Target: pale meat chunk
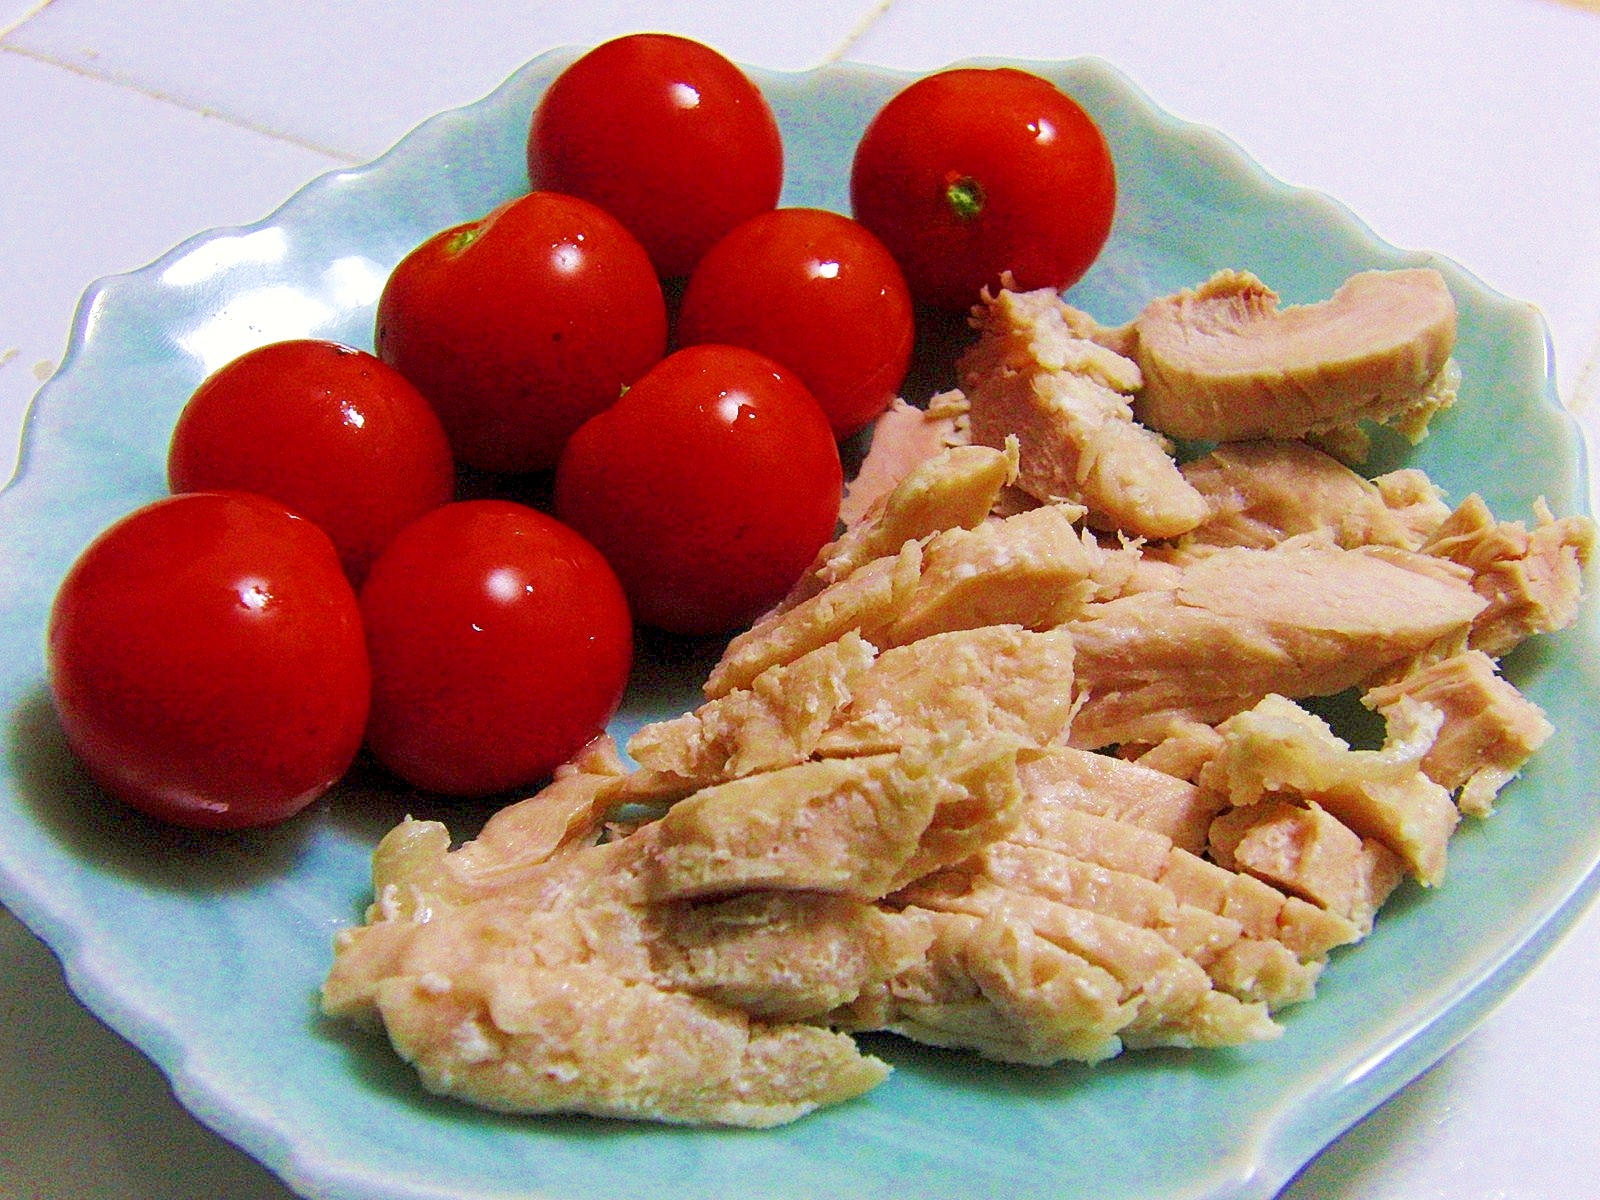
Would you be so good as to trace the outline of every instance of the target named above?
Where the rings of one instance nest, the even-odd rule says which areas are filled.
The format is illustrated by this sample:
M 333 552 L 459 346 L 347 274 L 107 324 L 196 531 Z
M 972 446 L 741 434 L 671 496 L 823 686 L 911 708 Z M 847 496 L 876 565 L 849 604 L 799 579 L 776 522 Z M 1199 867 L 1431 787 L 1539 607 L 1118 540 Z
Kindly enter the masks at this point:
M 1563 629 L 1575 619 L 1581 594 L 1583 570 L 1593 554 L 1596 524 L 1586 517 L 1555 518 L 1543 500 L 1535 505 L 1535 525 L 1530 531 L 1522 521 L 1497 521 L 1479 495 L 1469 496 L 1443 524 L 1424 548 L 1430 553 L 1472 569 L 1472 586 L 1486 601 L 1485 610 L 1473 622 L 1470 646 L 1498 658 L 1530 635 Z
M 1046 1066 L 1063 1061 L 1096 1062 L 1116 1055 L 1123 1048 L 1119 1033 L 1133 1017 L 1137 1002 L 1123 999 L 1125 987 L 1109 972 L 999 911 L 982 915 L 925 911 L 912 907 L 901 916 L 926 924 L 933 936 L 924 962 L 874 989 L 829 1017 L 834 1027 L 864 1032 L 883 1029 L 924 1044 L 972 1050 L 993 1060 Z
M 1377 911 L 1402 878 L 1406 867 L 1396 855 L 1374 839 L 1363 838 L 1316 805 L 1301 806 L 1282 801 L 1270 801 L 1224 813 L 1213 823 L 1211 849 L 1216 860 L 1230 869 L 1248 872 L 1279 888 L 1290 891 L 1351 922 L 1363 935 L 1370 930 Z
M 791 608 L 764 618 L 732 639 L 702 688 L 706 697 L 712 700 L 749 685 L 766 669 L 786 664 L 853 631 L 875 645 L 883 645 L 884 635 L 908 605 L 920 575 L 922 552 L 919 544 L 911 542 L 893 557 L 879 558 Z
M 838 539 L 821 549 L 812 577 L 818 587 L 836 582 L 871 560 L 898 552 L 907 541 L 923 539 L 946 530 L 975 528 L 990 514 L 1002 488 L 1016 476 L 1018 453 L 1015 441 L 1000 450 L 981 445 L 951 447 L 918 464 Z
M 1072 694 L 1073 644 L 1070 634 L 1057 630 L 1038 634 L 1015 626 L 998 625 L 931 636 L 884 652 L 857 683 L 851 699 L 816 745 L 823 756 L 872 754 L 935 740 L 952 733 L 981 738 L 999 735 L 1026 746 L 1048 745 L 1066 738 L 1075 708 Z
M 576 965 L 500 979 L 489 996 L 449 985 L 441 989 L 430 977 L 397 976 L 383 981 L 378 1004 L 392 1044 L 429 1088 L 494 1110 L 527 1113 L 567 1112 L 668 1122 L 763 1127 L 784 1123 L 867 1092 L 888 1076 L 886 1064 L 861 1054 L 850 1037 L 807 1024 L 765 1025 L 726 1005 L 619 979 L 602 968 Z
M 806 890 L 874 900 L 931 871 L 960 860 L 1014 825 L 1020 800 L 1015 770 L 1016 742 L 1006 738 L 954 739 L 948 745 L 910 746 L 900 753 L 811 762 L 706 788 L 671 807 L 663 818 L 634 834 L 649 847 L 641 878 L 645 897 L 654 902 L 721 896 L 757 889 Z
M 1248 936 L 1240 921 L 1180 903 L 1169 888 L 1157 881 L 1082 861 L 1054 849 L 1001 842 L 987 848 L 962 868 L 1006 890 L 1024 892 L 1153 931 L 1211 975 L 1213 985 L 1239 998 L 1276 1008 L 1310 998 L 1321 966 L 1317 961 L 1302 962 L 1296 953 L 1274 938 L 1263 940 Z M 947 889 L 958 881 L 936 877 L 907 889 L 900 898 L 936 909 L 950 892 L 934 890 L 942 883 Z M 973 880 L 967 879 L 960 890 L 970 890 Z M 1250 942 L 1251 948 L 1239 948 L 1240 941 Z M 961 869 L 945 875 L 956 877 Z
M 629 739 L 628 752 L 644 768 L 704 785 L 793 764 L 809 758 L 838 711 L 850 701 L 859 680 L 875 662 L 875 648 L 853 631 L 788 663 L 770 667 L 757 676 L 748 688 L 735 690 L 681 717 L 644 726 Z
M 1272 796 L 1314 803 L 1361 835 L 1377 839 L 1396 854 L 1421 884 L 1432 885 L 1443 881 L 1448 842 L 1460 816 L 1446 789 L 1423 773 L 1422 762 L 1443 720 L 1439 710 L 1418 705 L 1391 709 L 1388 741 L 1380 750 L 1355 750 L 1334 734 L 1325 722 L 1281 696 L 1272 695 L 1218 727 L 1223 736 L 1222 749 L 1200 777 L 1200 785 L 1221 794 L 1235 807 L 1257 804 Z
M 1370 689 L 1363 697 L 1363 704 L 1386 716 L 1407 702 L 1426 705 L 1443 713 L 1443 724 L 1420 764 L 1429 777 L 1457 794 L 1457 806 L 1465 813 L 1484 817 L 1492 811 L 1495 797 L 1554 731 L 1540 709 L 1497 672 L 1494 661 L 1481 651 L 1471 650 L 1420 667 L 1395 682 Z
M 1450 290 L 1436 270 L 1367 271 L 1351 276 L 1328 301 L 1279 309 L 1279 296 L 1250 273 L 1222 271 L 1200 286 L 1149 303 L 1134 323 L 1137 361 L 1144 379 L 1134 410 L 1152 428 L 1181 439 L 1204 441 L 1301 438 L 1305 435 L 1354 430 L 1361 421 L 1395 422 L 1414 440 L 1419 440 L 1432 413 L 1454 401 L 1450 358 L 1456 335 L 1456 308 Z
M 1185 545 L 1270 547 L 1295 536 L 1312 535 L 1344 548 L 1382 544 L 1417 550 L 1450 513 L 1447 507 L 1419 472 L 1397 473 L 1382 483 L 1365 479 L 1330 455 L 1301 441 L 1230 442 L 1183 466 L 1183 474 L 1209 504 L 1209 517 L 1187 537 Z
M 1221 808 L 1218 798 L 1179 778 L 1103 754 L 1054 745 L 1042 753 L 1028 753 L 1019 758 L 1018 773 L 1029 806 L 1060 806 L 1110 818 L 1161 834 L 1175 844 L 1196 853 L 1203 851 L 1210 822 Z
M 860 993 L 922 960 L 928 944 L 927 931 L 871 904 L 847 897 L 805 892 L 751 892 L 716 903 L 663 907 L 650 914 L 661 933 L 650 942 L 655 981 L 662 986 L 699 995 L 738 1008 L 760 1021 L 812 1020 L 839 1006 L 854 1001 Z
M 772 614 L 732 640 L 703 688 L 710 700 L 749 686 L 762 671 L 789 663 L 852 631 L 881 649 L 900 646 L 937 634 L 1009 624 L 1044 630 L 1083 610 L 1094 597 L 1124 585 L 1128 551 L 1105 551 L 1074 528 L 1071 513 L 1060 506 L 1046 506 L 1007 518 L 991 520 L 971 530 L 954 528 L 932 536 L 924 545 L 908 541 L 896 556 L 876 559 L 792 607 Z
M 967 529 L 957 528 L 935 535 L 924 546 L 919 582 L 901 614 L 887 632 L 887 645 L 902 645 L 937 633 L 1002 624 L 1017 624 L 1032 629 L 1049 628 L 1080 612 L 1103 588 L 1099 578 L 1106 555 L 1073 525 L 1080 511 L 1064 505 L 1047 505 Z
M 1090 606 L 1083 617 L 1066 623 L 1077 644 L 1076 678 L 1085 701 L 1073 723 L 1072 744 L 1085 748 L 1127 743 L 1153 745 L 1189 723 L 1216 724 L 1273 692 L 1294 698 L 1335 694 L 1406 662 L 1449 637 L 1462 637 L 1485 603 L 1458 573 L 1435 573 L 1424 555 L 1290 543 L 1271 550 L 1222 549 L 1185 568 L 1172 589 L 1138 593 Z
M 769 1125 L 857 1094 L 883 1078 L 887 1070 L 841 1039 L 783 1021 L 812 1020 L 922 960 L 928 938 L 866 903 L 813 894 L 754 894 L 711 905 L 648 908 L 616 898 L 547 910 L 523 894 L 486 898 L 462 907 L 376 923 L 343 940 L 323 997 L 327 1013 L 349 1017 L 371 1012 L 429 1087 L 489 1107 L 517 1112 L 581 1112 L 679 1122 Z
M 1046 289 L 1022 294 L 1005 289 L 974 311 L 980 339 L 957 363 L 958 374 L 969 403 L 972 442 L 997 447 L 1014 434 L 1020 443 L 1020 467 L 1016 486 L 1040 501 L 1082 503 L 1092 525 L 1152 538 L 1171 538 L 1194 528 L 1206 516 L 1206 504 L 1181 475 L 1162 438 L 1134 420 L 1131 394 L 1141 383 L 1135 364 L 1069 331 L 1058 295 Z
M 1177 950 L 1161 934 L 1113 917 L 1030 893 L 1002 888 L 979 876 L 968 891 L 938 897 L 939 910 L 1001 920 L 1026 930 L 1111 974 L 1122 985 L 1121 1003 L 1133 1003 L 1132 1013 L 1117 1033 L 1127 1044 L 1180 1046 L 1233 1045 L 1275 1037 L 1280 1033 L 1263 1006 L 1214 992 L 1212 981 L 1200 965 Z
M 872 508 L 924 462 L 965 441 L 964 420 L 968 404 L 958 390 L 933 396 L 924 410 L 896 397 L 889 407 L 875 422 L 868 451 L 853 479 L 848 484 L 840 507 L 840 520 L 849 528 L 863 520 Z

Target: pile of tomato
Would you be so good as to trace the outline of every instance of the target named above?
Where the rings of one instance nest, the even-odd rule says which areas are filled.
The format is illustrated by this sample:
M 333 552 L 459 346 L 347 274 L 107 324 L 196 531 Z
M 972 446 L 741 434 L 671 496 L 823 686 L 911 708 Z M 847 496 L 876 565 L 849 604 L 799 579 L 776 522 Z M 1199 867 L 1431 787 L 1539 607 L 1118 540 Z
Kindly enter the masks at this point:
M 69 743 L 104 790 L 151 815 L 190 826 L 229 828 L 274 823 L 302 809 L 344 775 L 363 748 L 408 786 L 448 795 L 489 795 L 535 784 L 605 728 L 630 677 L 636 623 L 692 638 L 730 633 L 781 599 L 835 533 L 843 476 L 838 443 L 883 413 L 907 375 L 920 311 L 964 311 L 1006 276 L 1019 288 L 1071 286 L 1106 242 L 1116 201 L 1112 158 L 1094 121 L 1050 82 L 1014 69 L 953 69 L 924 78 L 895 95 L 865 130 L 851 166 L 852 216 L 780 205 L 784 147 L 771 109 L 752 80 L 715 50 L 683 38 L 651 34 L 621 37 L 582 56 L 555 80 L 531 115 L 527 151 L 531 190 L 477 220 L 434 234 L 397 264 L 378 303 L 373 353 L 317 340 L 278 342 L 247 353 L 206 378 L 182 412 L 168 450 L 169 496 L 126 516 L 89 545 L 61 584 L 47 632 L 51 689 Z M 461 472 L 551 477 L 550 504 L 459 497 Z

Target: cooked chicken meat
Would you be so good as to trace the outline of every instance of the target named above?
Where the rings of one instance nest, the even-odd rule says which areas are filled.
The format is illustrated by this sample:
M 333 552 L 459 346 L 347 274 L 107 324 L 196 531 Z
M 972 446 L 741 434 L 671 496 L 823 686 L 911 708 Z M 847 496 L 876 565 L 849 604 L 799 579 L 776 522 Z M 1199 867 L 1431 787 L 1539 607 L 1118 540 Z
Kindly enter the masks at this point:
M 1021 443 L 1017 486 L 1042 503 L 1066 501 L 1085 505 L 1090 525 L 1153 538 L 1173 537 L 1194 528 L 1207 515 L 1204 501 L 1183 478 L 1161 438 L 1134 420 L 1131 394 L 1140 387 L 1139 369 L 1130 361 L 1088 340 L 1070 334 L 1058 296 L 1048 290 L 1023 293 L 1003 291 L 977 310 L 980 339 L 957 366 L 969 407 L 973 442 L 998 448 L 1012 435 Z
M 429 1088 L 491 1108 L 746 1126 L 774 1125 L 868 1092 L 889 1074 L 848 1035 L 878 1030 L 1015 1063 L 1095 1062 L 1138 1046 L 1233 1046 L 1277 1037 L 1276 1010 L 1311 999 L 1333 949 L 1361 940 L 1403 876 L 1438 885 L 1460 815 L 1481 815 L 1552 731 L 1495 660 L 1523 639 L 1574 620 L 1595 526 L 1536 505 L 1533 525 L 1497 520 L 1477 496 L 1452 510 L 1419 470 L 1364 478 L 1315 445 L 1357 445 L 1362 420 L 1391 421 L 1412 437 L 1452 394 L 1453 303 L 1433 271 L 1357 275 L 1327 303 L 1287 309 L 1254 277 L 1229 272 L 1112 330 L 1046 292 L 993 296 L 974 315 L 980 338 L 959 365 L 965 390 L 887 411 L 845 505 L 845 528 L 781 605 L 727 645 L 694 712 L 644 726 L 628 741 L 629 764 L 604 737 L 457 849 L 443 824 L 406 820 L 376 848 L 367 923 L 342 932 L 322 996 L 327 1013 L 379 1025 Z M 1354 690 L 1387 724 L 1382 746 L 1354 746 L 1297 701 Z M 1224 442 L 1181 468 L 1135 412 L 1172 435 Z
M 1151 302 L 1134 322 L 1135 356 L 1144 380 L 1134 411 L 1152 429 L 1185 440 L 1214 441 L 1301 437 L 1352 428 L 1364 420 L 1397 424 L 1416 441 L 1433 412 L 1454 402 L 1451 355 L 1456 337 L 1456 309 L 1448 287 L 1436 270 L 1420 269 L 1364 272 L 1350 277 L 1328 301 L 1279 309 L 1279 296 L 1251 274 L 1225 270 L 1195 289 Z

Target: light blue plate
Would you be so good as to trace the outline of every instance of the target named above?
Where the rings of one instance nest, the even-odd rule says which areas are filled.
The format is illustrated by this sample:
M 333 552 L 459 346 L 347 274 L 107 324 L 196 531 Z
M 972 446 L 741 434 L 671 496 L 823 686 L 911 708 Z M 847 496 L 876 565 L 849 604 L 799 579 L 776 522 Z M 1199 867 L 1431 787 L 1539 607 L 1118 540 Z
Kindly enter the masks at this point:
M 871 1096 L 774 1132 L 702 1132 L 579 1119 L 511 1120 L 426 1095 L 381 1041 L 319 1018 L 314 1001 L 336 929 L 360 917 L 375 839 L 416 802 L 353 785 L 278 831 L 217 838 L 162 830 L 104 802 L 67 756 L 42 683 L 42 630 L 55 586 L 78 551 L 111 519 L 162 493 L 166 440 L 179 408 L 206 371 L 249 345 L 311 334 L 368 345 L 376 293 L 392 264 L 421 239 L 522 190 L 524 128 L 536 98 L 571 53 L 541 57 L 482 103 L 431 120 L 374 165 L 322 177 L 260 225 L 199 235 L 145 270 L 100 283 L 84 299 L 67 361 L 32 409 L 18 480 L 0 496 L 0 700 L 7 746 L 0 786 L 0 898 L 57 950 L 82 1001 L 158 1062 L 193 1113 L 310 1196 L 378 1200 L 509 1197 L 766 1198 L 1270 1197 L 1329 1140 L 1441 1056 L 1530 968 L 1593 892 L 1600 849 L 1600 766 L 1592 723 L 1600 701 L 1593 605 L 1578 628 L 1518 652 L 1508 672 L 1548 713 L 1559 731 L 1491 818 L 1459 834 L 1443 889 L 1400 893 L 1367 943 L 1335 958 L 1314 1002 L 1286 1014 L 1284 1039 L 1233 1053 L 1136 1053 L 1097 1068 L 1009 1069 L 884 1039 L 873 1043 L 899 1070 Z M 1460 303 L 1462 398 L 1413 457 L 1457 500 L 1476 488 L 1502 516 L 1524 516 L 1541 493 L 1562 513 L 1585 509 L 1582 448 L 1552 389 L 1542 325 L 1531 308 L 1497 297 L 1450 263 L 1384 246 L 1332 200 L 1275 184 L 1220 135 L 1171 120 L 1103 63 L 1036 64 L 1087 106 L 1109 133 L 1120 169 L 1122 200 L 1112 244 L 1072 298 L 1107 322 L 1130 317 L 1144 301 L 1231 266 L 1252 269 L 1292 302 L 1319 300 L 1356 269 L 1426 263 L 1444 271 Z M 782 120 L 790 161 L 786 202 L 845 208 L 847 161 L 865 121 L 907 77 L 852 66 L 795 75 L 758 74 Z M 649 661 L 616 729 L 689 705 L 708 659 Z

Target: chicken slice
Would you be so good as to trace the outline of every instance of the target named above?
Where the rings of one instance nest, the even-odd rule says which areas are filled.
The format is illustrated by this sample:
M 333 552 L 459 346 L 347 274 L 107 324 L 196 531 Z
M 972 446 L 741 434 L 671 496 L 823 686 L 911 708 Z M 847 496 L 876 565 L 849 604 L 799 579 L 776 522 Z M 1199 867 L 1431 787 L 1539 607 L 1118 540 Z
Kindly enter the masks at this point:
M 1072 685 L 1074 651 L 1071 636 L 1060 630 L 1037 634 L 1009 624 L 935 635 L 884 652 L 858 682 L 851 699 L 816 745 L 820 756 L 876 754 L 911 745 L 926 744 L 958 729 L 973 737 L 1005 736 L 1024 746 L 1046 746 L 1066 738 L 1075 708 Z
M 1472 569 L 1472 586 L 1486 601 L 1485 610 L 1473 622 L 1471 646 L 1497 658 L 1531 635 L 1563 629 L 1575 619 L 1581 594 L 1583 569 L 1592 557 L 1596 536 L 1595 523 L 1587 517 L 1556 518 L 1542 500 L 1535 505 L 1535 526 L 1530 530 L 1521 521 L 1497 521 L 1479 495 L 1474 494 L 1463 501 L 1426 544 L 1425 551 Z
M 1277 294 L 1248 272 L 1222 271 L 1197 288 L 1150 302 L 1134 323 L 1137 359 L 1144 381 L 1134 409 L 1142 421 L 1165 434 L 1189 441 L 1235 441 L 1264 438 L 1288 439 L 1352 429 L 1362 421 L 1397 422 L 1412 440 L 1419 440 L 1432 413 L 1454 401 L 1451 355 L 1456 337 L 1456 308 L 1448 287 L 1437 271 L 1422 268 L 1353 274 L 1326 302 L 1279 309 Z
M 694 793 L 632 837 L 646 846 L 641 879 L 644 897 L 653 903 L 727 895 L 754 890 L 805 890 L 875 900 L 920 876 L 961 859 L 1002 834 L 1015 822 L 1019 796 L 1015 770 L 1016 742 L 1008 738 L 971 739 L 958 731 L 942 745 L 910 746 L 898 753 L 812 762 L 739 779 Z
M 900 916 L 927 926 L 932 936 L 924 961 L 829 1016 L 833 1027 L 861 1032 L 886 1030 L 927 1045 L 969 1049 L 993 1060 L 1046 1066 L 1063 1061 L 1096 1062 L 1117 1055 L 1123 1046 L 1118 1033 L 1132 1019 L 1137 1004 L 1123 999 L 1124 987 L 1112 974 L 1000 912 L 978 915 L 925 911 L 911 906 Z
M 1311 534 L 1346 549 L 1379 544 L 1418 550 L 1450 512 L 1421 472 L 1403 471 L 1375 482 L 1365 479 L 1332 456 L 1304 442 L 1279 440 L 1228 443 L 1182 467 L 1184 475 L 1209 504 L 1210 516 L 1184 540 L 1186 545 L 1268 548 L 1292 537 Z
M 1441 711 L 1418 704 L 1392 708 L 1388 742 L 1380 750 L 1355 750 L 1335 735 L 1326 723 L 1282 696 L 1273 695 L 1218 726 L 1224 742 L 1214 761 L 1201 773 L 1200 785 L 1221 795 L 1235 808 L 1255 805 L 1271 798 L 1287 798 L 1314 805 L 1362 836 L 1381 841 L 1425 886 L 1443 882 L 1448 842 L 1460 816 L 1447 791 L 1423 772 L 1422 763 L 1443 720 Z
M 1039 753 L 1029 753 L 1019 757 L 1018 774 L 1030 807 L 1063 807 L 1109 818 L 1157 833 L 1177 845 L 1198 854 L 1204 849 L 1209 823 L 1222 807 L 1217 797 L 1182 779 L 1107 755 L 1058 745 Z
M 933 396 L 924 410 L 897 397 L 874 424 L 869 449 L 853 479 L 848 484 L 840 507 L 840 519 L 847 528 L 856 526 L 886 496 L 923 463 L 949 447 L 965 443 L 964 423 L 968 404 L 958 390 Z
M 1497 672 L 1494 661 L 1481 651 L 1470 650 L 1421 667 L 1394 682 L 1368 690 L 1362 703 L 1387 717 L 1407 702 L 1424 704 L 1443 714 L 1442 726 L 1420 764 L 1429 777 L 1456 794 L 1460 811 L 1476 816 L 1488 816 L 1500 789 L 1513 778 L 1554 731 L 1540 710 Z
M 1377 911 L 1403 877 L 1406 868 L 1397 855 L 1375 840 L 1361 837 L 1315 804 L 1304 806 L 1275 800 L 1226 812 L 1212 824 L 1211 853 L 1218 863 L 1229 869 L 1250 873 L 1277 887 L 1290 891 L 1350 922 L 1363 935 L 1370 931 Z
M 972 442 L 997 447 L 1014 434 L 1021 445 L 1017 487 L 1040 501 L 1082 503 L 1091 525 L 1143 537 L 1170 538 L 1196 527 L 1206 516 L 1205 502 L 1183 478 L 1160 437 L 1134 420 L 1131 393 L 1141 385 L 1138 368 L 1130 361 L 1069 331 L 1059 296 L 1047 289 L 1022 293 L 1003 290 L 974 312 L 980 338 L 956 365 L 969 404 Z
M 920 576 L 922 553 L 919 543 L 910 542 L 894 556 L 877 559 L 815 595 L 786 610 L 769 615 L 732 639 L 702 688 L 707 699 L 716 699 L 738 688 L 748 688 L 765 669 L 788 663 L 853 631 L 875 645 L 884 645 L 884 635 L 906 608 Z
M 937 633 L 1001 624 L 1016 624 L 1032 629 L 1047 629 L 1075 615 L 1103 589 L 1099 577 L 1107 555 L 1073 525 L 1082 512 L 1074 506 L 1050 504 L 970 528 L 952 528 L 931 538 L 924 546 L 919 583 L 887 635 L 887 646 L 903 645 Z
M 1236 548 L 1216 551 L 1183 570 L 1173 588 L 1133 594 L 1090 606 L 1084 616 L 1067 623 L 1077 645 L 1076 677 L 1084 702 L 1073 724 L 1072 744 L 1086 748 L 1128 743 L 1152 745 L 1189 723 L 1216 724 L 1274 692 L 1294 698 L 1335 694 L 1406 662 L 1448 638 L 1461 638 L 1485 605 L 1460 572 L 1434 572 L 1426 555 L 1290 542 L 1271 550 Z
M 701 786 L 798 763 L 810 757 L 837 713 L 851 698 L 859 681 L 875 661 L 876 649 L 853 631 L 788 663 L 767 668 L 746 688 L 734 690 L 683 716 L 645 725 L 628 740 L 628 753 L 646 769 Z
M 953 446 L 915 465 L 893 489 L 879 498 L 842 536 L 819 551 L 816 568 L 808 575 L 816 589 L 841 579 L 873 559 L 897 553 L 907 541 L 920 540 L 945 530 L 977 528 L 989 514 L 1003 488 L 1016 477 L 1018 449 L 1014 440 L 1005 447 Z
M 494 1110 L 525 1113 L 567 1112 L 678 1123 L 771 1127 L 865 1093 L 889 1075 L 883 1062 L 861 1054 L 850 1037 L 807 1024 L 770 1025 L 754 1021 L 734 1007 L 621 979 L 599 966 L 573 965 L 500 977 L 481 989 L 426 975 L 390 977 L 379 988 L 378 1007 L 392 1043 L 429 1088 Z

